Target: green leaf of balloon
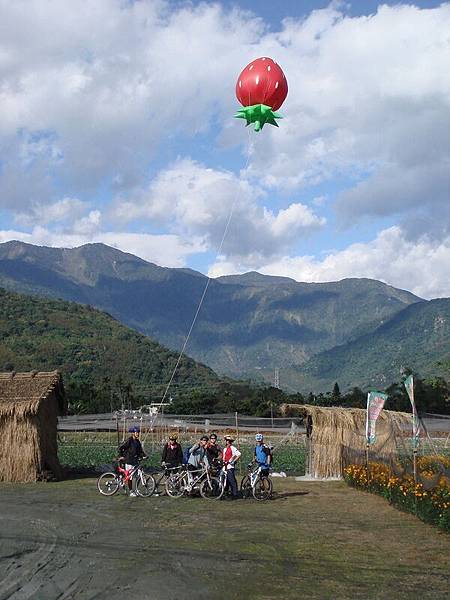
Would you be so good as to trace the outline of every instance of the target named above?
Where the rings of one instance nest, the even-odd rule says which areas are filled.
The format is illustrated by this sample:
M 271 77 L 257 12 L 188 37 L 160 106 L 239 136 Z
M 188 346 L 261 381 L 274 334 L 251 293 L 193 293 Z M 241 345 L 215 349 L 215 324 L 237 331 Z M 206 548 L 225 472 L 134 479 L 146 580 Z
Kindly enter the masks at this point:
M 241 109 L 235 114 L 235 118 L 241 118 L 246 120 L 246 126 L 254 123 L 254 128 L 257 132 L 263 129 L 264 125 L 267 123 L 278 127 L 277 119 L 284 118 L 278 113 L 273 111 L 270 106 L 262 104 L 258 104 L 256 105 L 248 106 Z

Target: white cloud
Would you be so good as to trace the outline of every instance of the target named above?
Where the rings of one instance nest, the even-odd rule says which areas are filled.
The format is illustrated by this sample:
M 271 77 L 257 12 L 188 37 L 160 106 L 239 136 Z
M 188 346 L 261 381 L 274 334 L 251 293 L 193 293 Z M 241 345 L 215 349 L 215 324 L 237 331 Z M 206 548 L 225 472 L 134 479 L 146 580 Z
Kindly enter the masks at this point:
M 241 140 L 242 123 L 230 123 L 236 103 L 233 92 L 235 77 L 247 60 L 263 54 L 277 57 L 288 75 L 290 89 L 280 130 L 264 129 L 249 170 L 270 186 L 294 187 L 313 184 L 336 174 L 382 167 L 385 162 L 400 169 L 409 164 L 436 163 L 442 153 L 448 128 L 450 87 L 448 75 L 450 4 L 426 11 L 410 5 L 381 6 L 375 16 L 351 18 L 333 5 L 302 20 L 286 19 L 279 33 L 268 31 L 261 20 L 211 4 L 173 6 L 163 1 L 123 3 L 118 0 L 8 2 L 0 0 L 2 19 L 0 26 L 0 113 L 0 138 L 12 140 L 20 130 L 26 154 L 42 160 L 77 194 L 82 189 L 92 189 L 106 179 L 120 181 L 124 190 L 145 179 L 146 168 L 162 140 L 184 133 L 192 135 L 209 127 L 229 129 L 233 141 Z M 43 173 L 35 173 L 34 178 L 45 178 Z
M 450 3 L 431 10 L 421 10 L 414 6 L 380 6 L 376 15 L 349 19 L 333 8 L 315 13 L 302 22 L 291 20 L 285 22 L 284 31 L 273 35 L 273 44 L 284 43 L 287 51 L 283 56 L 283 67 L 288 75 L 290 91 L 285 107 L 286 119 L 278 131 L 269 131 L 268 142 L 260 149 L 250 167 L 251 173 L 264 176 L 264 184 L 292 188 L 311 185 L 340 175 L 349 178 L 348 189 L 340 195 L 336 208 L 339 217 L 347 226 L 363 216 L 374 217 L 405 214 L 404 228 L 423 214 L 428 226 L 440 221 L 448 204 L 450 163 L 450 81 L 447 75 L 450 44 Z M 448 228 L 440 234 L 447 235 Z
M 448 280 L 447 242 L 449 233 L 450 89 L 448 66 L 450 3 L 425 11 L 411 5 L 383 6 L 371 17 L 349 17 L 337 2 L 300 20 L 286 19 L 279 32 L 267 29 L 261 20 L 209 3 L 196 4 L 159 1 L 125 2 L 121 0 L 19 1 L 0 0 L 0 206 L 20 224 L 35 228 L 21 235 L 41 243 L 74 245 L 107 236 L 154 258 L 160 240 L 171 264 L 184 264 L 189 253 L 218 248 L 232 198 L 239 198 L 223 251 L 229 264 L 299 269 L 299 273 L 322 276 L 337 268 L 336 274 L 371 276 L 380 273 L 382 240 L 393 253 L 387 274 L 403 282 L 400 275 L 412 256 L 421 265 L 420 251 L 435 264 L 434 271 L 422 269 L 423 281 L 413 284 L 424 293 L 440 294 L 435 272 Z M 271 55 L 284 67 L 290 86 L 279 129 L 266 127 L 261 134 L 251 134 L 254 144 L 247 171 L 240 178 L 212 163 L 217 144 L 235 146 L 246 137 L 241 123 L 230 119 L 236 106 L 233 89 L 238 71 L 252 58 Z M 323 204 L 320 197 L 309 206 L 293 197 L 300 189 L 336 179 L 342 191 L 335 206 L 339 220 L 349 226 L 362 218 L 399 220 L 389 246 L 385 231 L 373 243 L 363 244 L 359 260 L 354 245 L 321 261 L 310 258 L 278 259 L 290 255 L 297 236 L 326 225 L 314 211 Z M 167 168 L 174 156 L 157 155 L 162 144 L 179 148 L 181 138 L 195 159 L 197 142 L 206 131 L 212 151 L 206 167 L 193 160 L 181 160 Z M 130 219 L 141 220 L 155 235 L 128 233 L 121 225 Z M 118 233 L 109 233 L 111 209 L 104 205 L 114 196 Z M 288 193 L 284 207 L 273 209 L 271 189 Z M 149 167 L 156 156 L 161 173 L 149 184 Z M 334 191 L 327 189 L 326 210 L 331 210 Z
M 98 210 L 94 210 L 89 212 L 88 216 L 82 218 L 75 222 L 73 226 L 73 231 L 75 234 L 88 235 L 96 234 L 99 230 L 101 222 L 101 212 Z
M 70 221 L 72 226 L 73 220 L 80 218 L 86 208 L 86 204 L 78 199 L 66 197 L 50 204 L 33 204 L 26 213 L 17 213 L 15 218 L 16 223 L 26 227 L 32 227 L 38 224 L 44 225 L 56 222 L 58 223 Z
M 383 230 L 372 242 L 353 244 L 341 251 L 330 253 L 322 261 L 310 256 L 286 256 L 278 260 L 260 265 L 258 269 L 261 273 L 291 277 L 297 281 L 312 282 L 336 281 L 348 277 L 372 278 L 380 280 L 399 288 L 409 290 L 423 298 L 450 297 L 450 237 L 438 242 L 425 239 L 414 241 L 405 238 L 398 226 Z M 245 264 L 239 264 L 229 261 L 219 261 L 210 270 L 209 274 L 214 277 L 222 275 L 248 271 L 253 267 Z
M 163 1 L 125 3 L 118 0 L 73 0 L 69 2 L 32 0 L 12 3 L 7 0 L 0 0 L 0 81 L 0 137 L 4 145 L 15 139 L 17 130 L 25 134 L 26 153 L 30 154 L 29 146 L 37 133 L 50 137 L 53 148 L 46 160 L 55 175 L 78 190 L 93 189 L 106 179 L 120 180 L 125 188 L 145 178 L 146 168 L 162 139 L 174 138 L 182 132 L 192 135 L 214 123 L 215 127 L 232 114 L 235 102 L 230 86 L 242 61 L 242 55 L 263 35 L 264 27 L 260 20 L 246 18 L 236 10 L 226 12 L 217 5 L 189 5 L 174 7 Z M 27 170 L 22 160 L 21 170 Z
M 168 227 L 186 237 L 199 236 L 207 240 L 212 249 L 219 250 L 231 209 L 233 210 L 232 220 L 221 250 L 231 256 L 276 256 L 298 239 L 325 225 L 325 219 L 316 215 L 310 208 L 300 203 L 292 203 L 287 209 L 281 209 L 276 213 L 261 205 L 265 195 L 262 190 L 230 172 L 207 168 L 191 160 L 185 159 L 160 172 L 148 188 L 136 190 L 133 196 L 125 200 L 117 199 L 113 215 L 120 222 L 142 219 Z

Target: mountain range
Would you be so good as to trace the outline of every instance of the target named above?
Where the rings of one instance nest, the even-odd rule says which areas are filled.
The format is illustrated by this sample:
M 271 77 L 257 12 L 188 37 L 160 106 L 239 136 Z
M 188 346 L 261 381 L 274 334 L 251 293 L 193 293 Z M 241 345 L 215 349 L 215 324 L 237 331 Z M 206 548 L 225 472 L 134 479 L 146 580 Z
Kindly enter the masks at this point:
M 438 313 L 446 303 L 427 302 L 407 291 L 400 290 L 376 280 L 357 278 L 327 283 L 301 283 L 285 277 L 275 277 L 252 273 L 222 277 L 210 281 L 206 296 L 185 352 L 223 375 L 271 380 L 275 369 L 280 369 L 281 382 L 296 390 L 323 389 L 342 377 L 343 388 L 363 381 L 370 384 L 375 376 L 372 367 L 387 377 L 399 371 L 399 363 L 422 368 L 420 360 L 423 356 L 416 337 L 401 333 L 402 327 L 407 329 L 418 318 L 443 318 L 445 325 L 441 329 L 441 342 L 428 344 L 427 369 L 438 360 L 448 338 L 448 312 Z M 173 349 L 181 349 L 207 282 L 207 277 L 193 270 L 164 268 L 102 244 L 90 244 L 72 249 L 38 247 L 20 242 L 0 243 L 0 287 L 19 292 L 68 300 L 93 306 L 107 312 L 123 323 Z M 375 361 L 368 352 L 372 347 L 386 358 Z M 421 343 L 427 344 L 428 336 L 420 335 Z
M 423 376 L 446 374 L 445 364 L 450 364 L 450 299 L 443 298 L 413 304 L 396 314 L 388 321 L 373 331 L 349 342 L 318 354 L 300 367 L 291 367 L 281 372 L 281 376 L 289 387 L 296 389 L 310 389 L 319 390 L 330 389 L 334 381 L 338 381 L 342 389 L 348 389 L 352 387 L 384 389 L 394 381 L 401 381 L 404 370 L 411 369 Z

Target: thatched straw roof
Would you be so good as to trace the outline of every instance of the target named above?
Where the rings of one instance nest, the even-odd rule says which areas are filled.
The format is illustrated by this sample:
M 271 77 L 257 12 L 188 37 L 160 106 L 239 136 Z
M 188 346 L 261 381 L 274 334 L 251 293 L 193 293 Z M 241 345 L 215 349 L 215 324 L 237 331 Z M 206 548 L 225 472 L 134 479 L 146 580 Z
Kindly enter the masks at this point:
M 12 372 L 6 373 L 0 373 L 0 417 L 8 417 L 12 416 L 23 417 L 26 415 L 35 415 L 38 411 L 41 402 L 55 392 L 58 402 L 59 414 L 65 414 L 67 407 L 61 375 L 58 371 L 47 372 L 43 372 L 31 371 L 33 372 L 19 373 Z
M 280 409 L 282 416 L 293 416 L 305 417 L 309 415 L 314 419 L 315 423 L 324 426 L 338 426 L 341 428 L 349 428 L 354 429 L 363 427 L 365 430 L 366 418 L 366 409 L 358 408 L 330 407 L 294 404 L 281 404 Z M 412 415 L 409 413 L 386 410 L 385 409 L 380 412 L 379 423 L 388 420 L 394 422 L 395 426 L 402 428 L 406 426 L 411 427 L 412 421 Z
M 312 432 L 311 441 L 310 462 L 309 466 L 311 474 L 316 477 L 342 477 L 344 467 L 348 464 L 354 462 L 363 462 L 365 455 L 366 440 L 365 436 L 366 410 L 357 408 L 325 407 L 306 405 L 285 404 L 280 407 L 283 415 L 288 416 L 311 417 Z M 397 451 L 396 445 L 397 439 L 405 428 L 411 428 L 412 414 L 383 410 L 378 418 L 376 428 L 376 441 L 370 448 L 371 456 L 381 460 L 392 460 Z

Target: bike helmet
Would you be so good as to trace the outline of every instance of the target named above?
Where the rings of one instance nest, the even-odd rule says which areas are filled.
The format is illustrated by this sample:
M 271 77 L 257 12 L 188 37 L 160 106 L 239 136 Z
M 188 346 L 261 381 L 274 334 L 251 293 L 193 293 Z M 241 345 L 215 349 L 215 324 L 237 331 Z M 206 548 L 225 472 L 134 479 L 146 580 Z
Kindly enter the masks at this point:
M 177 433 L 173 433 L 169 435 L 169 440 L 176 441 L 178 439 L 178 435 Z
M 234 440 L 234 438 L 233 437 L 229 435 L 225 435 L 224 438 L 225 441 L 233 442 Z
M 264 441 L 263 440 L 263 434 L 259 433 L 258 432 L 255 436 L 255 440 L 258 442 Z
M 140 433 L 140 428 L 136 426 L 132 426 L 134 427 L 130 427 L 128 431 L 131 433 Z

